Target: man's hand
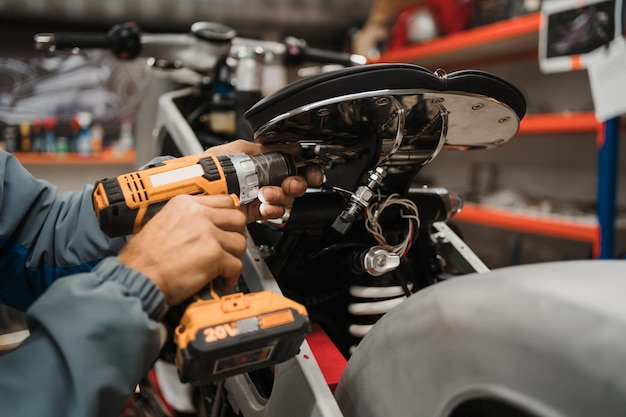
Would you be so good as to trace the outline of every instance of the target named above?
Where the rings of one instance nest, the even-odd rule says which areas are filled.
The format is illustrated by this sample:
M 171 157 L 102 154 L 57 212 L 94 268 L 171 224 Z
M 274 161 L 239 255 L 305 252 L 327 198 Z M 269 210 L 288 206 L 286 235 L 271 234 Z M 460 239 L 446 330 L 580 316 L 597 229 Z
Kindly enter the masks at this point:
M 291 206 L 296 198 L 304 195 L 308 186 L 318 186 L 322 183 L 323 175 L 320 169 L 316 167 L 309 167 L 306 172 L 306 177 L 296 176 L 287 177 L 280 186 L 267 186 L 259 188 L 259 199 L 240 207 L 247 218 L 248 223 L 258 220 L 279 218 L 284 215 L 286 207 Z M 273 145 L 271 148 L 243 140 L 238 140 L 210 148 L 206 151 L 218 156 L 241 152 L 250 155 L 254 155 L 271 151 L 279 151 L 296 156 L 301 152 L 298 144 Z
M 129 267 L 138 270 L 153 280 L 163 293 L 168 304 L 175 305 L 195 294 L 216 277 L 223 277 L 225 292 L 236 284 L 242 269 L 242 258 L 246 248 L 246 217 L 237 210 L 233 200 L 229 195 L 199 196 L 180 195 L 173 198 L 132 238 L 117 257 Z

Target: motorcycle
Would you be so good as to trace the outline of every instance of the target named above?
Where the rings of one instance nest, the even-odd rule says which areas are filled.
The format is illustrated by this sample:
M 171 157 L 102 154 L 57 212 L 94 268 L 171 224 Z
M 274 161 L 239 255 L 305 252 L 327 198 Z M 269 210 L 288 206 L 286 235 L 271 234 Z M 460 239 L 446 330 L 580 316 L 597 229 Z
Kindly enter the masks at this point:
M 251 223 L 239 290 L 250 292 L 269 290 L 282 294 L 306 306 L 314 329 L 293 359 L 258 371 L 236 375 L 191 391 L 204 415 L 245 416 L 514 416 L 617 415 L 626 407 L 626 380 L 614 365 L 626 359 L 622 350 L 609 348 L 626 342 L 626 306 L 618 295 L 624 288 L 625 263 L 617 261 L 576 261 L 489 270 L 449 225 L 462 206 L 462 196 L 445 188 L 428 186 L 420 180 L 419 170 L 443 151 L 476 151 L 501 146 L 515 136 L 526 110 L 525 99 L 515 86 L 489 73 L 471 70 L 449 73 L 408 64 L 363 65 L 359 57 L 308 49 L 303 42 L 274 43 L 237 38 L 232 29 L 214 23 L 195 23 L 189 35 L 142 34 L 136 25 L 119 25 L 106 35 L 44 34 L 36 36 L 37 48 L 110 47 L 120 58 L 151 56 L 149 78 L 139 113 L 137 153 L 140 162 L 164 154 L 176 156 L 201 153 L 209 146 L 241 137 L 267 145 L 297 143 L 301 150 L 299 163 L 323 168 L 324 182 L 297 200 L 282 220 Z M 264 97 L 262 85 L 263 68 L 277 63 L 300 65 L 306 60 L 342 64 L 344 68 L 299 79 Z M 139 415 L 180 415 L 162 393 L 164 373 L 154 369 L 135 399 Z M 584 330 L 586 343 L 578 342 Z

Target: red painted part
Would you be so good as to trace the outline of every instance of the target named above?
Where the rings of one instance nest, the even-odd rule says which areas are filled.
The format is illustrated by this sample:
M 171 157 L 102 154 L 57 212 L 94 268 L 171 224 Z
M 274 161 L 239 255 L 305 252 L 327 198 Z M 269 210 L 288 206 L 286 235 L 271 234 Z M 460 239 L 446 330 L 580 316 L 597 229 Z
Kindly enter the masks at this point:
M 154 390 L 160 403 L 169 416 L 175 416 L 175 411 L 165 398 L 162 393 L 158 379 L 158 378 L 154 369 L 155 368 L 151 368 L 148 373 L 148 378 L 150 382 L 154 387 Z
M 308 335 L 306 339 L 317 362 L 328 385 L 333 393 L 344 371 L 347 361 L 322 328 L 316 324 L 312 324 L 312 332 Z

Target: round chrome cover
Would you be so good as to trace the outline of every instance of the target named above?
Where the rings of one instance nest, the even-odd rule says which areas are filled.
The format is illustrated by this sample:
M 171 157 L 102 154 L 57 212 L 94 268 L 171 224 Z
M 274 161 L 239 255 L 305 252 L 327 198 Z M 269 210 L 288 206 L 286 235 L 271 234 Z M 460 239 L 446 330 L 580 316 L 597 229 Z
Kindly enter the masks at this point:
M 331 163 L 369 154 L 370 164 L 380 164 L 396 170 L 413 170 L 431 161 L 442 148 L 461 149 L 482 149 L 500 145 L 511 139 L 519 129 L 519 116 L 509 106 L 489 97 L 465 92 L 445 92 L 417 89 L 368 91 L 332 98 L 307 105 L 277 116 L 259 128 L 255 133 L 255 141 L 265 144 L 298 142 L 323 162 Z

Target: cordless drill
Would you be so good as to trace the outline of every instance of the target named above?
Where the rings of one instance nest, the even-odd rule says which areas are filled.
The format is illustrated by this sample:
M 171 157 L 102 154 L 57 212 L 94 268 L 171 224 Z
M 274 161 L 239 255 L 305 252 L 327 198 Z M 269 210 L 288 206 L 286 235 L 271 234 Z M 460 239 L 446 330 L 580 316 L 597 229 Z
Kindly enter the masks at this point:
M 279 152 L 269 152 L 251 156 L 241 153 L 222 156 L 216 156 L 208 153 L 167 160 L 153 167 L 97 181 L 93 195 L 93 205 L 102 231 L 111 237 L 135 233 L 165 205 L 170 199 L 179 194 L 201 195 L 233 194 L 239 197 L 239 202 L 245 204 L 257 198 L 259 188 L 268 185 L 278 185 L 288 176 L 296 174 L 296 163 L 290 155 Z
M 174 335 L 177 351 L 175 361 L 181 381 L 199 385 L 230 376 L 251 371 L 288 360 L 298 353 L 299 348 L 311 327 L 306 309 L 298 303 L 271 291 L 220 295 L 211 287 L 211 292 L 204 291 L 186 308 Z M 251 156 L 241 153 L 219 156 L 208 153 L 168 160 L 153 167 L 97 181 L 93 195 L 93 205 L 101 228 L 109 237 L 135 233 L 173 197 L 180 194 L 201 195 L 232 194 L 243 204 L 257 199 L 259 187 L 267 185 L 278 185 L 288 176 L 296 174 L 296 164 L 291 156 L 277 151 Z

